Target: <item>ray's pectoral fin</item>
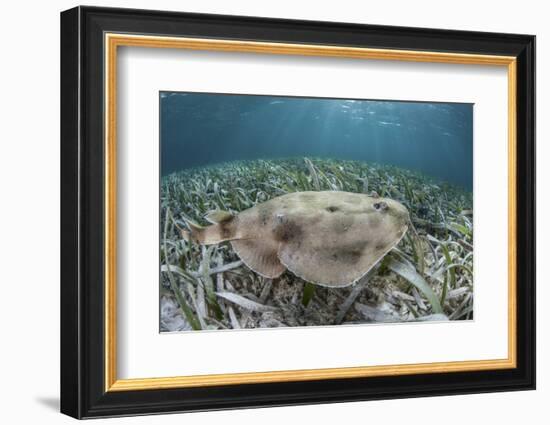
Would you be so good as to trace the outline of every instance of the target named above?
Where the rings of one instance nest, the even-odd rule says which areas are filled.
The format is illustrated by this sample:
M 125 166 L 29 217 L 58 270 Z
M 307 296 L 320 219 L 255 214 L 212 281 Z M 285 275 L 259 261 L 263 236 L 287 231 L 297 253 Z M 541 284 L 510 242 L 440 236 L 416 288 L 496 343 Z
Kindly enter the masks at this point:
M 251 269 L 257 273 L 267 278 L 275 278 L 281 275 L 286 269 L 280 261 L 277 255 L 277 245 L 266 243 L 266 240 L 250 239 L 242 239 L 240 240 L 232 240 L 231 243 L 234 250 L 244 263 Z
M 290 271 L 297 276 L 309 282 L 316 283 L 326 283 L 327 277 L 324 272 L 324 268 L 314 250 L 304 249 L 295 242 L 282 243 L 278 252 L 278 256 L 282 264 Z
M 378 260 L 368 249 L 364 249 L 363 244 L 354 244 L 349 246 L 333 247 L 318 246 L 310 244 L 306 238 L 298 247 L 296 243 L 282 244 L 278 254 L 281 261 L 288 270 L 306 281 L 329 287 L 345 287 L 355 282 L 369 270 Z

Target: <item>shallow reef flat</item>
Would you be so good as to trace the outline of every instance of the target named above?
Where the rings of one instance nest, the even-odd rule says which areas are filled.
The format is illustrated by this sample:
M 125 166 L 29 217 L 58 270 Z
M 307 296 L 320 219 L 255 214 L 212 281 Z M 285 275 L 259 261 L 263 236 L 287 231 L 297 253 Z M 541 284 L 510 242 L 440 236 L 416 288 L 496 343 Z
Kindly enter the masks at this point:
M 473 318 L 473 202 L 472 193 L 453 185 L 433 179 L 413 171 L 392 166 L 343 160 L 297 158 L 291 159 L 242 161 L 186 170 L 163 177 L 161 184 L 161 230 L 160 247 L 161 269 L 160 306 L 160 331 L 165 332 L 200 330 L 242 329 L 370 323 L 396 323 L 418 321 L 469 320 Z M 293 192 L 333 190 L 369 194 L 376 192 L 379 196 L 397 200 L 407 207 L 413 224 L 399 244 L 359 281 L 345 288 L 326 288 L 306 282 L 287 271 L 277 279 L 268 279 L 260 276 L 245 266 L 227 242 L 206 246 L 184 240 L 180 235 L 188 220 L 204 225 L 207 213 L 217 210 L 237 213 L 278 196 Z

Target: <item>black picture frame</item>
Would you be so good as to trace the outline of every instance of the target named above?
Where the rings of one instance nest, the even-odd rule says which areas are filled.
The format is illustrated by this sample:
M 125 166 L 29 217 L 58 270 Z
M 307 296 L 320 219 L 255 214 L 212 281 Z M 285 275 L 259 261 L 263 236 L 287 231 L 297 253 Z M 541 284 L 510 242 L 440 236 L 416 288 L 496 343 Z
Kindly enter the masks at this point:
M 321 403 L 535 389 L 535 36 L 527 35 L 474 32 L 229 16 L 123 9 L 78 7 L 61 12 L 61 412 L 76 418 L 81 418 Z M 111 392 L 105 391 L 104 292 L 104 154 L 104 36 L 106 32 L 130 33 L 287 43 L 294 43 L 513 56 L 517 59 L 517 309 L 517 367 L 512 369 L 288 382 Z

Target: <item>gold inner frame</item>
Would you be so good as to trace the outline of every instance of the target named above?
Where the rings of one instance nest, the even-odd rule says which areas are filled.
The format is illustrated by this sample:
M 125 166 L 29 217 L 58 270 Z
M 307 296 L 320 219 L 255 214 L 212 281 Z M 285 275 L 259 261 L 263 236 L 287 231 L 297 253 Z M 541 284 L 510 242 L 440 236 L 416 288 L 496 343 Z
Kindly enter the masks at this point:
M 105 330 L 105 391 L 122 391 L 260 383 L 417 374 L 491 370 L 515 368 L 517 364 L 516 351 L 516 284 L 516 258 L 517 246 L 516 213 L 516 58 L 512 56 L 503 56 L 349 47 L 191 38 L 169 37 L 105 33 L 105 188 Z M 117 64 L 117 48 L 121 46 L 240 52 L 293 55 L 335 57 L 365 59 L 500 66 L 507 67 L 508 77 L 508 357 L 503 359 L 406 364 L 373 366 L 239 373 L 129 379 L 118 379 L 116 369 L 117 356 L 116 291 L 116 198 L 116 182 Z

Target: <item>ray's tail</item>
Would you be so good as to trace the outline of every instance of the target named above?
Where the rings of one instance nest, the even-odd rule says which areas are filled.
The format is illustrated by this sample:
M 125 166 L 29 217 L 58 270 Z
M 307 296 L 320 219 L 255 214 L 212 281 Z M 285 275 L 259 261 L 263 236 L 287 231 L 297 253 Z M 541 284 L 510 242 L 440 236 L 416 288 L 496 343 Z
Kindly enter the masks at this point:
M 233 216 L 227 216 L 221 221 L 205 227 L 193 222 L 189 219 L 185 218 L 188 230 L 180 228 L 180 232 L 183 239 L 187 241 L 193 241 L 202 245 L 207 245 L 216 244 L 225 241 L 235 239 L 235 230 L 232 222 Z M 207 218 L 209 221 L 214 222 L 210 214 Z
M 214 229 L 216 225 L 205 227 L 199 225 L 188 220 L 186 220 L 188 230 L 184 229 L 180 229 L 181 235 L 184 240 L 188 241 L 192 241 L 202 245 L 214 244 L 220 242 L 219 233 Z

